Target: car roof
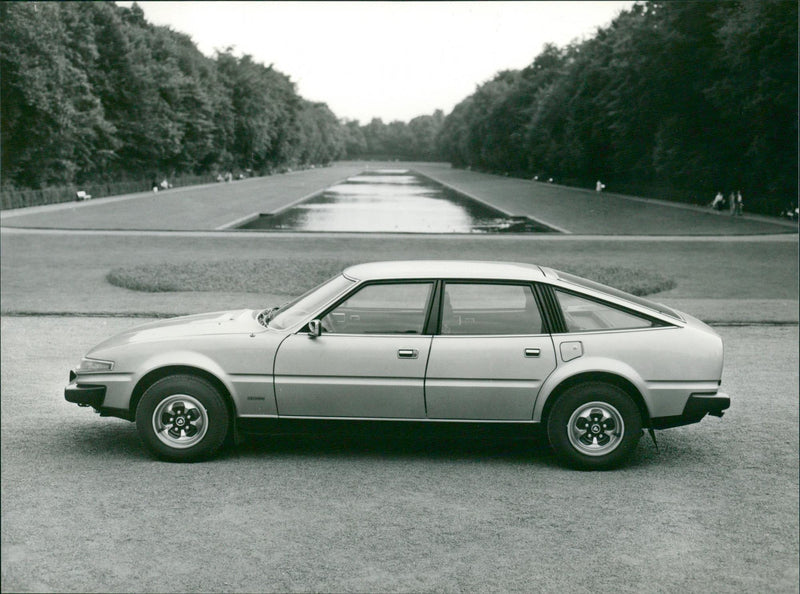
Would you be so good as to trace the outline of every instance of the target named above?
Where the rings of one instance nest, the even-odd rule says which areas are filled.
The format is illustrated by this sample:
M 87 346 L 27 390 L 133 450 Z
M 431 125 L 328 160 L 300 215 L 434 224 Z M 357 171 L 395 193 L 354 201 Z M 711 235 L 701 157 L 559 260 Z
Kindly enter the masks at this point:
M 467 279 L 521 280 L 528 281 L 542 280 L 546 277 L 538 265 L 509 262 L 446 260 L 416 260 L 414 261 L 393 261 L 365 263 L 349 267 L 344 270 L 344 275 L 349 278 L 362 281 L 373 280 L 438 278 Z
M 545 281 L 557 288 L 562 287 L 599 297 L 650 315 L 654 314 L 664 321 L 674 324 L 676 320 L 685 322 L 681 314 L 665 306 L 583 278 L 559 272 L 547 267 L 524 263 L 484 261 L 442 260 L 411 260 L 363 263 L 346 268 L 343 273 L 345 277 L 355 281 L 369 281 L 415 279 L 443 279 L 529 281 Z

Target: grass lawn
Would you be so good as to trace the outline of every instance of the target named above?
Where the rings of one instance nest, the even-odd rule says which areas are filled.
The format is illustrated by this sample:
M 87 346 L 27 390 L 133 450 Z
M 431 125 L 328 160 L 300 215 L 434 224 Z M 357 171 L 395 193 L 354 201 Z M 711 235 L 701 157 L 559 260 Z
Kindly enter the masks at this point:
M 692 240 L 670 241 L 617 241 L 613 239 L 578 240 L 499 237 L 384 236 L 228 234 L 194 236 L 1 234 L 0 239 L 2 254 L 0 281 L 2 313 L 39 311 L 76 312 L 182 313 L 241 307 L 264 307 L 276 304 L 314 285 L 320 277 L 342 263 L 400 259 L 471 259 L 532 262 L 578 272 L 614 268 L 650 271 L 676 283 L 674 288 L 656 294 L 658 299 L 798 300 L 798 257 L 796 236 L 777 241 L 755 240 L 717 241 Z M 232 262 L 244 271 L 231 291 L 220 285 L 203 287 L 217 290 L 147 293 L 114 286 L 106 279 L 111 270 L 135 267 L 164 267 L 165 271 L 186 268 L 189 278 L 194 267 L 215 271 L 215 280 L 225 279 Z M 285 284 L 271 282 L 272 270 L 257 268 L 258 261 L 273 263 Z M 250 281 L 245 271 L 252 266 Z
M 578 240 L 565 235 L 437 235 L 209 233 L 164 235 L 113 233 L 20 233 L 5 229 L 0 236 L 2 255 L 0 313 L 48 312 L 153 314 L 157 315 L 275 305 L 300 293 L 349 264 L 368 261 L 408 259 L 466 259 L 529 262 L 555 267 L 662 300 L 726 300 L 733 320 L 758 320 L 759 310 L 771 310 L 768 319 L 784 320 L 798 298 L 798 258 L 796 233 L 771 237 L 690 237 L 620 241 L 614 236 Z M 3 224 L 46 227 L 208 229 L 254 210 L 270 210 L 361 169 L 383 165 L 346 163 L 327 169 L 182 190 L 178 192 L 4 219 Z M 724 223 L 716 216 L 622 199 L 613 220 L 608 213 L 612 201 L 597 202 L 597 197 L 585 191 L 448 169 L 440 165 L 417 165 L 421 169 L 467 187 L 474 193 L 503 200 L 522 201 L 519 208 L 553 209 L 552 216 L 566 227 L 596 222 L 597 233 L 623 233 L 635 221 L 639 233 L 706 233 L 786 231 L 783 227 L 743 219 Z M 574 209 L 574 205 L 591 199 L 593 207 Z M 533 203 L 529 192 L 541 185 Z M 764 299 L 780 306 L 764 309 Z M 709 315 L 717 320 L 715 306 L 709 306 Z M 743 299 L 762 302 L 742 305 Z M 592 213 L 602 205 L 605 214 Z M 798 319 L 795 310 L 787 318 Z
M 309 283 L 319 283 L 339 273 L 344 268 L 358 262 L 335 258 L 310 259 L 290 257 L 247 260 L 227 260 L 211 262 L 194 262 L 178 264 L 155 264 L 116 268 L 109 272 L 107 279 L 112 285 L 144 292 L 208 291 L 255 291 L 271 294 L 281 293 L 300 294 L 308 288 Z M 619 266 L 590 266 L 576 262 L 550 263 L 555 269 L 569 268 L 571 272 L 598 282 L 641 296 L 668 290 L 676 286 L 674 280 L 649 270 Z

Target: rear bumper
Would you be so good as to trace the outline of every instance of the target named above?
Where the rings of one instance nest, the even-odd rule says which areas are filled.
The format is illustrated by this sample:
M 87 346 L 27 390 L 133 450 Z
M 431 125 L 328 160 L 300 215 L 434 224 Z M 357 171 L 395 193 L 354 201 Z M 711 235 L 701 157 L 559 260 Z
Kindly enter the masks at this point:
M 673 416 L 651 418 L 651 427 L 654 429 L 664 429 L 696 423 L 700 421 L 708 414 L 713 416 L 722 417 L 725 410 L 730 407 L 730 399 L 727 394 L 720 392 L 715 394 L 697 393 L 690 395 L 684 407 L 682 414 Z

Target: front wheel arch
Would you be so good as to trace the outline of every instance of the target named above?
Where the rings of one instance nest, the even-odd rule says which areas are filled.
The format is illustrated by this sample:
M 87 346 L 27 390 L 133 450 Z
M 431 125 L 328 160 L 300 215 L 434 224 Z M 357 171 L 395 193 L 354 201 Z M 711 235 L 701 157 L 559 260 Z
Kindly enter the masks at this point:
M 205 370 L 196 367 L 175 365 L 157 368 L 144 375 L 137 383 L 132 393 L 128 414 L 128 420 L 134 421 L 136 417 L 136 411 L 142 396 L 149 387 L 165 377 L 173 375 L 188 375 L 197 377 L 210 383 L 220 394 L 225 402 L 231 424 L 229 428 L 232 436 L 236 426 L 236 408 L 231 395 L 226 385 L 215 375 Z

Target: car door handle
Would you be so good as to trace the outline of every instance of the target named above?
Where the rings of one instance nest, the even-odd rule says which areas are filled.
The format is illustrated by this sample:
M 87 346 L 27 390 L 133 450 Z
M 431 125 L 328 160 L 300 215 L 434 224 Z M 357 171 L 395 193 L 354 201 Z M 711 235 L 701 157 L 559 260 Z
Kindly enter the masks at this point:
M 417 349 L 399 349 L 397 352 L 398 358 L 416 359 L 419 353 Z
M 524 356 L 527 357 L 539 357 L 541 352 L 539 348 L 525 348 L 524 351 Z

